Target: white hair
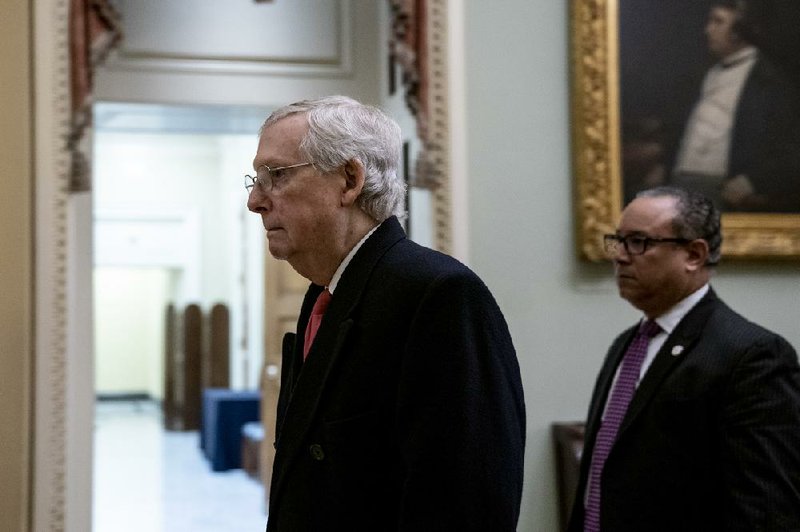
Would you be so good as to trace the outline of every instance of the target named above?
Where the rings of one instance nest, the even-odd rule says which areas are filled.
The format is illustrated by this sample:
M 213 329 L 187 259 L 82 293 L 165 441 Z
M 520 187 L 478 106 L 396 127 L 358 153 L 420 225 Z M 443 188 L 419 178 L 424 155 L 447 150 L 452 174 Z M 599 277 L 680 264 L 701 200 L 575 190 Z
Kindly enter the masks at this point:
M 360 208 L 375 220 L 381 222 L 393 215 L 402 215 L 406 185 L 397 175 L 401 149 L 401 132 L 398 124 L 378 108 L 363 104 L 346 96 L 329 96 L 313 100 L 305 100 L 285 106 L 273 112 L 263 124 L 261 131 L 285 117 L 301 113 L 307 116 L 309 128 L 299 147 L 301 153 L 321 171 L 330 172 L 353 160 L 359 161 L 365 169 L 365 180 L 363 189 L 357 201 Z

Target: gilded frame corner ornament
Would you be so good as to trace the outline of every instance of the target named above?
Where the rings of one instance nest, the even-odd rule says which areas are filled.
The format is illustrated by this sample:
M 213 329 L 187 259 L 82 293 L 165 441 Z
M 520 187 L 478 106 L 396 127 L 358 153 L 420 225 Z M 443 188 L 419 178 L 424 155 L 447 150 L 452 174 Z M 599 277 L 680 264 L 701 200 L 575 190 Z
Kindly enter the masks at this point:
M 572 160 L 575 184 L 576 247 L 579 257 L 591 261 L 604 260 L 602 234 L 613 231 L 622 208 L 622 186 L 620 152 L 620 132 L 618 28 L 618 0 L 570 0 L 570 41 L 572 144 Z M 723 232 L 723 257 L 739 259 L 800 260 L 800 214 L 725 213 L 722 220 Z

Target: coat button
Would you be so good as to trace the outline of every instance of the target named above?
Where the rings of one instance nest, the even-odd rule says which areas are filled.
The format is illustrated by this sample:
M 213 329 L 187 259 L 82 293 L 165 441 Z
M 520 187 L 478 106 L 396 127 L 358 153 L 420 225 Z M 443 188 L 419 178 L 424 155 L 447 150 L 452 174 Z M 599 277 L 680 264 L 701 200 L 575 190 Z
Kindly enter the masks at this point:
M 312 444 L 309 448 L 310 455 L 314 460 L 321 461 L 325 458 L 325 454 L 323 449 L 321 445 L 317 444 Z

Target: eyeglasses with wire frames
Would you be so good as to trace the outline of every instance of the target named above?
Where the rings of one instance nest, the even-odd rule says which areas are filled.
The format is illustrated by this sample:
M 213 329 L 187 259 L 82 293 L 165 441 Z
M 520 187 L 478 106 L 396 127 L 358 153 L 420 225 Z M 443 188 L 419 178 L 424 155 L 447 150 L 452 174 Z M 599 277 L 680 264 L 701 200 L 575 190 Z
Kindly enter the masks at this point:
M 685 244 L 690 242 L 691 240 L 684 238 L 665 238 L 649 237 L 642 235 L 632 235 L 624 236 L 613 234 L 605 234 L 603 238 L 605 252 L 610 256 L 615 256 L 620 250 L 620 245 L 624 248 L 627 254 L 632 255 L 640 255 L 646 252 L 649 247 L 656 244 L 667 243 Z
M 288 170 L 294 169 L 307 166 L 313 166 L 311 161 L 273 168 L 266 165 L 259 166 L 257 170 L 256 177 L 248 174 L 244 176 L 244 183 L 246 189 L 249 195 L 257 184 L 262 191 L 271 191 L 282 186 L 288 178 Z M 266 172 L 261 171 L 263 168 Z

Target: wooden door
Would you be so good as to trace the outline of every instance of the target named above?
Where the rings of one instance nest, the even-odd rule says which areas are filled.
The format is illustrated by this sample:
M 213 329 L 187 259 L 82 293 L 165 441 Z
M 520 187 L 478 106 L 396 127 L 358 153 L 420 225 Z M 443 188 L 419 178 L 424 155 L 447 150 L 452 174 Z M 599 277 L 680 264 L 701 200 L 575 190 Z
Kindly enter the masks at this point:
M 266 251 L 265 270 L 266 279 L 265 286 L 265 334 L 264 365 L 261 380 L 262 397 L 261 418 L 265 433 L 261 446 L 260 473 L 267 498 L 274 459 L 275 450 L 273 444 L 275 436 L 276 412 L 280 383 L 281 349 L 283 336 L 287 332 L 294 332 L 302 301 L 310 281 L 297 274 L 286 261 L 280 261 L 273 258 Z

